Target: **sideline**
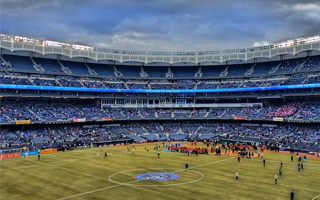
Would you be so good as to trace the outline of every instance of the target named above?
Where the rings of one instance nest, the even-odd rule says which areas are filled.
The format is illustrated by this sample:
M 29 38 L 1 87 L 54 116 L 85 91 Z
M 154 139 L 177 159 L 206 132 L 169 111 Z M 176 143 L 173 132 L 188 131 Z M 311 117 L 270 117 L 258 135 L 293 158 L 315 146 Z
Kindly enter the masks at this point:
M 14 170 L 24 169 L 29 168 L 44 167 L 48 167 L 62 165 L 76 162 L 77 161 L 84 160 L 88 160 L 96 158 L 97 157 L 91 156 L 85 156 L 85 157 L 74 159 L 69 159 L 55 162 L 49 163 L 42 163 L 31 165 L 18 167 L 7 169 L 1 169 L 1 166 L 0 168 L 0 172 L 4 172 Z M 123 155 L 119 155 L 110 153 L 109 155 L 113 157 L 129 157 L 131 156 Z M 53 155 L 52 153 L 51 157 L 59 158 L 59 156 L 57 155 Z M 27 161 L 31 161 L 33 160 L 29 160 Z

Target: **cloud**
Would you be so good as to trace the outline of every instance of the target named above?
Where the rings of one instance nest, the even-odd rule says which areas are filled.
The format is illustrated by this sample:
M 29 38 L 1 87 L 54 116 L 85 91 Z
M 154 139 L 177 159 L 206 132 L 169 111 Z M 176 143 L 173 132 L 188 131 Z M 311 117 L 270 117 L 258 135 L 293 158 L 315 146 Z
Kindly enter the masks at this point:
M 275 42 L 297 37 L 319 34 L 320 20 L 320 2 L 312 0 L 280 0 L 276 1 L 264 0 L 255 1 L 251 0 L 234 1 L 230 0 L 127 0 L 88 0 L 0 0 L 0 32 L 25 36 L 89 44 L 107 48 L 122 49 L 183 51 L 192 50 L 212 50 L 245 47 Z
M 281 11 L 283 12 L 287 12 L 290 17 L 302 20 L 309 20 L 313 22 L 320 22 L 320 3 L 298 3 L 296 4 L 292 4 L 290 5 L 286 4 L 282 4 L 280 8 Z
M 23 13 L 18 13 L 21 12 L 25 12 L 32 11 L 30 12 L 38 11 L 42 9 L 46 9 L 54 7 L 58 8 L 58 7 L 62 8 L 61 7 L 75 3 L 75 0 L 0 0 L 1 10 L 3 12 L 14 15 L 15 14 L 25 14 Z

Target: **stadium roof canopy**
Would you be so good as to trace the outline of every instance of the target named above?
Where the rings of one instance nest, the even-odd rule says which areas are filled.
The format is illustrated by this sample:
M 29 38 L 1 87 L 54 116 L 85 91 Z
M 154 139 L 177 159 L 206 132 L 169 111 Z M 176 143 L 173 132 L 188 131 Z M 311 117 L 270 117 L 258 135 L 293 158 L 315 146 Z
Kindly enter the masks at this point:
M 146 63 L 160 62 L 172 64 L 177 63 L 193 63 L 216 62 L 220 63 L 235 60 L 245 61 L 257 58 L 269 58 L 282 55 L 295 55 L 302 52 L 309 51 L 320 51 L 320 35 L 304 38 L 300 38 L 266 46 L 255 47 L 234 49 L 214 51 L 188 51 L 174 52 L 152 51 L 121 50 L 97 48 L 91 46 L 83 45 L 36 39 L 18 36 L 10 36 L 2 34 L 0 36 L 0 48 L 8 50 L 12 52 L 19 51 L 27 51 L 47 55 L 53 54 L 58 55 L 65 56 L 69 58 L 86 58 L 98 61 L 106 60 L 116 61 L 121 63 L 126 62 L 137 62 Z

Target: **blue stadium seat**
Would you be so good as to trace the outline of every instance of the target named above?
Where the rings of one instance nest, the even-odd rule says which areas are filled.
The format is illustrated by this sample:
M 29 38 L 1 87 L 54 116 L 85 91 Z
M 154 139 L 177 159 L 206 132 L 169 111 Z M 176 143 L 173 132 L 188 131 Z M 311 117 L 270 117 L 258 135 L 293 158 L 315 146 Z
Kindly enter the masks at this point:
M 119 70 L 125 78 L 126 77 L 131 77 L 136 78 L 140 77 L 140 66 L 124 66 L 120 65 L 122 66 L 116 66 L 117 70 Z
M 33 66 L 33 64 L 30 59 L 30 57 L 19 56 L 7 55 L 3 55 L 3 57 L 6 61 L 10 62 L 13 67 L 16 70 L 14 71 L 25 72 L 37 72 Z
M 90 74 L 87 68 L 84 64 L 83 62 L 75 62 L 65 61 L 61 61 L 62 64 L 67 67 L 71 70 L 72 74 L 77 75 L 82 75 L 86 76 L 90 75 Z
M 171 70 L 173 74 L 173 77 L 178 78 L 194 78 L 195 76 L 196 71 L 197 73 L 198 67 L 196 66 L 173 66 L 172 65 Z
M 168 67 L 162 66 L 145 66 L 144 69 L 145 71 L 148 75 L 150 77 L 165 78 L 166 76 L 167 71 L 168 73 Z
M 33 58 L 36 63 L 41 65 L 45 70 L 46 73 L 56 73 L 61 74 L 63 73 L 61 67 L 57 61 L 56 59 L 51 59 L 39 58 L 35 57 Z

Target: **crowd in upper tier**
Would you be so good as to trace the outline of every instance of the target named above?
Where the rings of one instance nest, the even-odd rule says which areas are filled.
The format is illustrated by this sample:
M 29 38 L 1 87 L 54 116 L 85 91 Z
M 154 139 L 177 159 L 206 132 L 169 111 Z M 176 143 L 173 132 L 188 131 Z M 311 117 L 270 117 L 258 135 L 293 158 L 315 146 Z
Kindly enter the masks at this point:
M 1 149 L 28 147 L 31 149 L 36 148 L 60 148 L 63 146 L 89 146 L 93 144 L 97 145 L 115 141 L 132 139 L 135 142 L 167 141 L 206 140 L 206 141 L 218 139 L 252 143 L 273 144 L 278 146 L 282 149 L 296 149 L 316 152 L 320 152 L 320 127 L 316 126 L 304 127 L 292 125 L 268 125 L 213 123 L 198 123 L 194 122 L 182 123 L 160 123 L 150 122 L 148 123 L 140 123 L 116 125 L 106 125 L 102 126 L 96 125 L 52 127 L 27 129 L 9 130 L 4 129 L 0 130 L 0 139 Z
M 35 58 L 7 55 L 0 56 L 0 84 L 48 86 L 69 87 L 103 88 L 118 89 L 207 89 L 230 88 L 257 87 L 266 87 L 271 86 L 319 83 L 320 79 L 320 74 L 315 72 L 320 71 L 320 56 L 307 57 L 281 61 L 266 62 L 251 64 L 225 65 L 209 66 L 157 66 L 130 66 L 118 65 L 114 66 L 102 64 L 52 60 L 54 59 Z
M 260 87 L 264 87 L 286 85 L 306 84 L 313 83 L 320 83 L 320 74 L 304 75 L 300 75 L 297 77 L 288 77 L 257 79 L 227 80 L 162 80 L 158 80 L 142 81 L 144 80 L 110 81 L 100 80 L 85 78 L 77 80 L 71 77 L 58 77 L 54 78 L 46 77 L 37 77 L 21 75 L 0 75 L 0 84 L 15 85 L 26 85 L 47 86 L 70 87 L 95 88 L 112 89 L 208 89 L 231 88 Z
M 0 55 L 0 84 L 36 85 L 45 86 L 79 87 L 100 88 L 135 89 L 193 89 L 216 88 L 245 87 L 256 87 L 289 84 L 297 84 L 319 82 L 319 76 L 315 73 L 311 73 L 320 70 L 320 56 L 306 57 L 280 61 L 276 61 L 248 64 L 217 65 L 207 66 L 138 66 L 110 65 L 95 63 L 74 62 L 40 58 L 35 58 L 7 55 Z M 270 78 L 271 76 L 280 75 L 284 75 L 279 78 Z M 260 76 L 270 77 L 262 79 L 252 77 L 262 77 Z M 307 73 L 302 75 L 300 73 Z
M 279 105 L 272 104 L 259 107 L 243 108 L 239 107 L 231 108 L 185 108 L 185 109 L 169 108 L 103 108 L 94 101 L 85 102 L 77 101 L 33 101 L 29 99 L 25 101 L 0 101 L 0 123 L 11 122 L 18 120 L 45 121 L 53 121 L 72 120 L 76 118 L 86 118 L 86 120 L 100 120 L 104 118 L 121 119 L 209 119 L 213 118 L 226 119 L 232 119 L 236 117 L 240 117 L 252 119 L 272 119 L 275 117 L 280 117 L 293 119 L 310 120 L 320 120 L 320 102 L 316 101 L 304 102 L 287 103 Z

